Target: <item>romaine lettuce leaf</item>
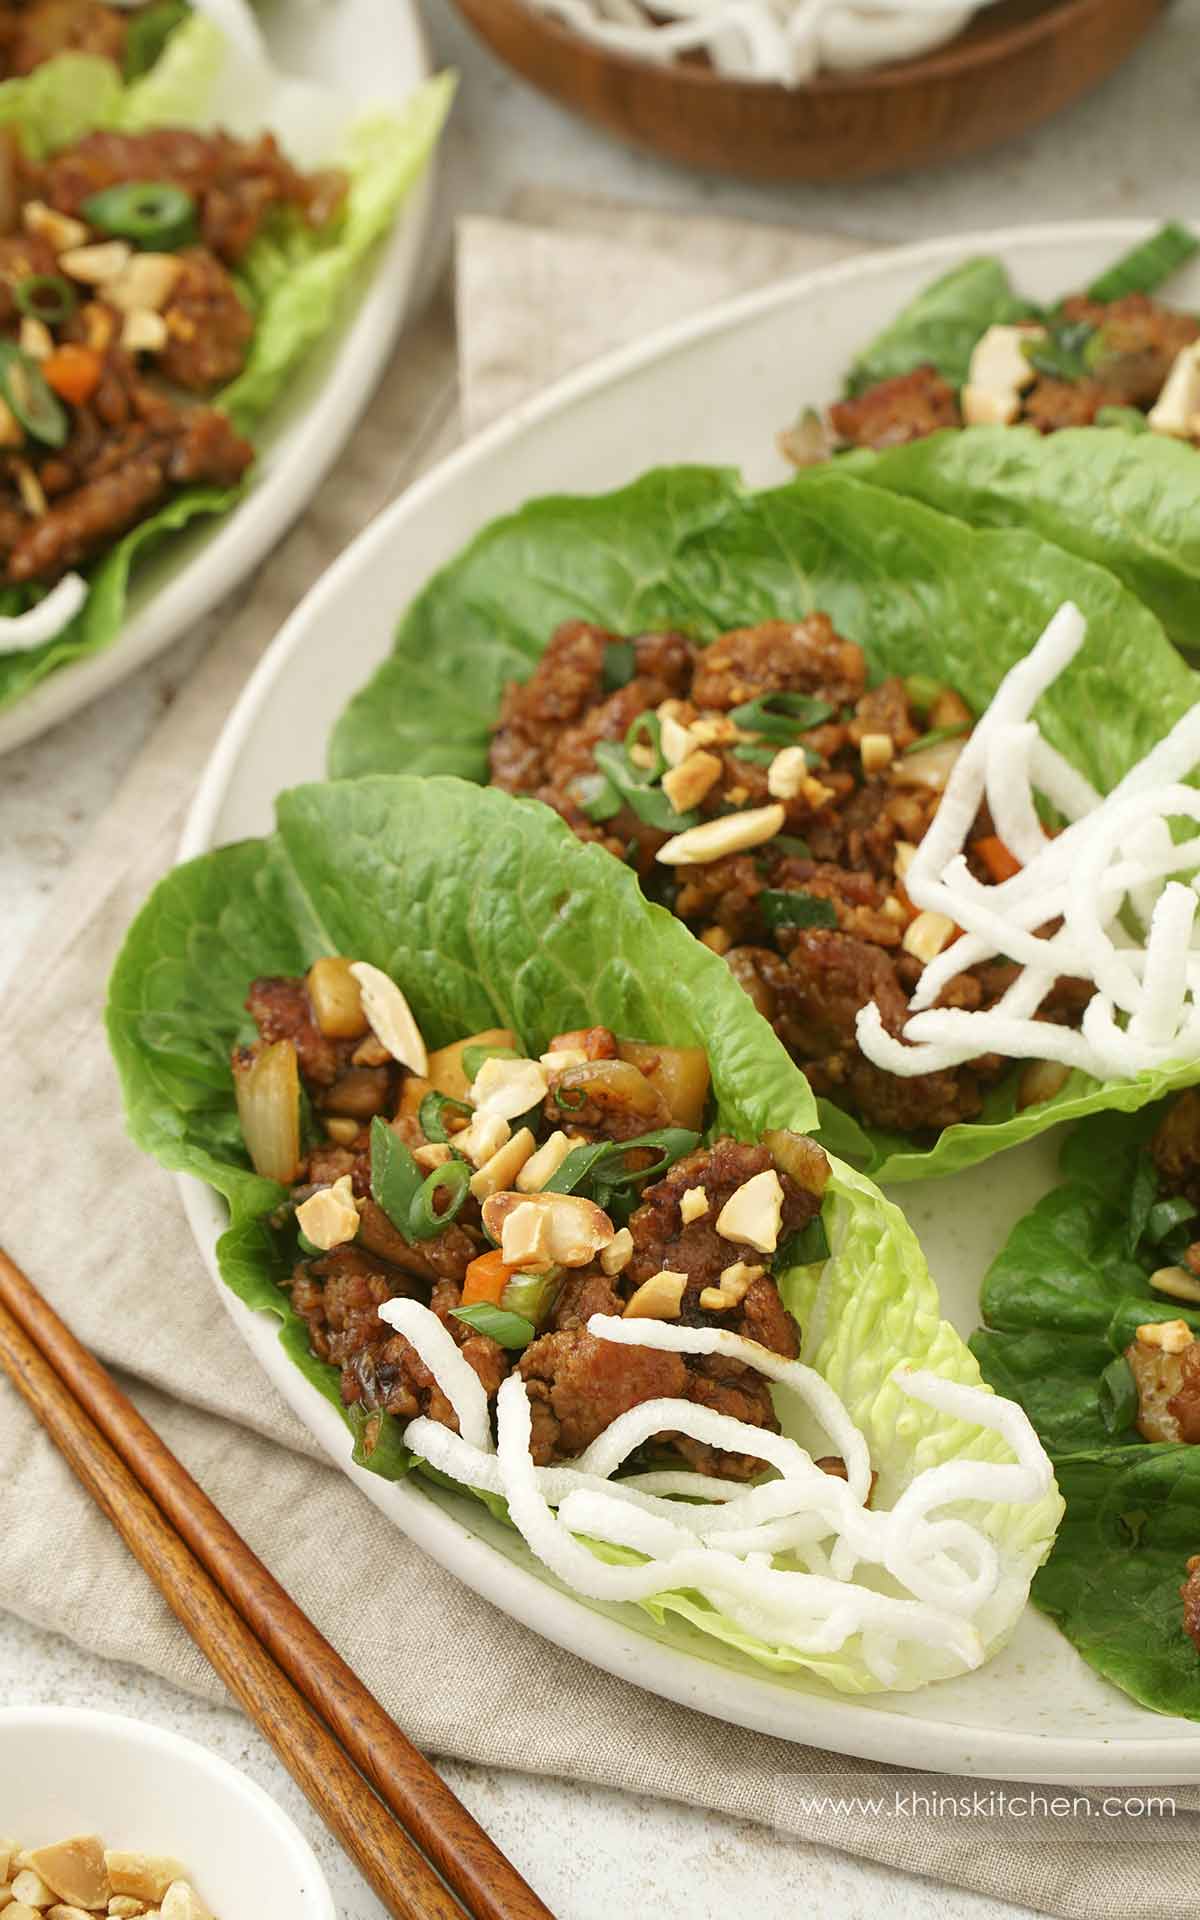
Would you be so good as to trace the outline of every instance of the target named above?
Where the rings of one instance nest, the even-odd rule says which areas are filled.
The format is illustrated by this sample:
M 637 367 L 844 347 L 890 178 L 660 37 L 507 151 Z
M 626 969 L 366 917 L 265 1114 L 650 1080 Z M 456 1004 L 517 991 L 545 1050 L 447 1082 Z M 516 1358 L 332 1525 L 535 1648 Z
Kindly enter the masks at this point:
M 808 1130 L 816 1112 L 806 1083 L 722 964 L 669 914 L 644 902 L 631 872 L 596 848 L 582 845 L 547 808 L 455 780 L 381 777 L 298 789 L 279 798 L 275 836 L 222 849 L 175 870 L 159 885 L 130 930 L 110 983 L 108 1025 L 133 1138 L 167 1167 L 199 1175 L 227 1198 L 232 1221 L 217 1250 L 225 1282 L 250 1306 L 277 1314 L 288 1354 L 339 1409 L 337 1375 L 309 1355 L 304 1327 L 277 1286 L 282 1252 L 263 1219 L 283 1190 L 251 1172 L 237 1130 L 228 1049 L 254 1031 L 241 1008 L 252 976 L 301 970 L 319 954 L 338 951 L 373 961 L 400 982 L 431 1045 L 492 1025 L 511 1025 L 534 1050 L 561 1029 L 598 1022 L 646 1039 L 705 1045 L 712 1067 L 718 1127 L 748 1139 L 769 1125 Z M 869 1438 L 883 1498 L 893 1499 L 921 1467 L 951 1456 L 1006 1458 L 1003 1442 L 901 1399 L 889 1376 L 902 1359 L 969 1383 L 979 1376 L 968 1350 L 938 1314 L 936 1295 L 915 1238 L 897 1209 L 851 1169 L 836 1165 L 825 1215 L 833 1252 L 829 1263 L 785 1276 L 786 1299 L 806 1332 L 805 1355 L 826 1373 Z M 1031 1509 L 989 1508 L 981 1518 L 1001 1552 L 1005 1580 L 981 1629 L 992 1648 L 1011 1632 L 1057 1521 L 1060 1503 L 1053 1492 Z M 778 1671 L 809 1665 L 838 1689 L 856 1692 L 877 1688 L 855 1643 L 834 1658 L 807 1660 L 750 1638 L 688 1592 L 651 1602 L 656 1618 L 674 1612 Z M 941 1673 L 940 1654 L 909 1650 L 899 1684 L 909 1688 Z M 369 1463 L 393 1476 L 409 1465 L 392 1423 L 386 1449 Z
M 401 110 L 349 119 L 345 104 L 326 90 L 292 81 L 233 49 L 209 21 L 195 15 L 175 30 L 153 69 L 126 85 L 108 60 L 65 53 L 25 78 L 0 83 L 0 123 L 16 124 L 30 151 L 42 156 L 102 126 L 136 131 L 163 124 L 205 127 L 218 121 L 245 135 L 269 127 L 310 165 L 314 122 L 328 141 L 320 158 L 346 167 L 351 183 L 345 212 L 329 232 L 317 233 L 297 219 L 281 216 L 266 225 L 240 269 L 241 285 L 255 312 L 256 329 L 246 367 L 217 399 L 243 433 L 250 432 L 276 403 L 299 362 L 335 322 L 365 256 L 383 234 L 408 190 L 428 162 L 453 96 L 453 78 L 445 74 L 421 86 Z M 118 542 L 90 571 L 91 596 L 75 620 L 54 639 L 28 651 L 0 653 L 0 708 L 17 700 L 48 673 L 104 648 L 119 636 L 126 611 L 129 573 L 139 552 L 198 517 L 225 513 L 237 503 L 242 491 L 194 488 L 180 495 Z M 4 612 L 20 613 L 37 595 L 26 589 L 4 594 Z
M 867 387 L 930 363 L 955 386 L 965 383 L 971 354 L 982 334 L 993 324 L 1012 324 L 1028 317 L 1033 309 L 1018 296 L 1001 261 L 986 255 L 964 260 L 918 294 L 854 360 L 847 379 L 846 392 L 855 395 Z
M 1018 1223 L 984 1281 L 980 1306 L 987 1326 L 970 1340 L 988 1384 L 1025 1407 L 1054 1463 L 1067 1515 L 1049 1560 L 1035 1579 L 1032 1596 L 1092 1666 L 1147 1707 L 1200 1719 L 1200 1655 L 1183 1630 L 1179 1592 L 1188 1558 L 1200 1549 L 1200 1447 L 1143 1442 L 1131 1425 L 1112 1432 L 1101 1413 L 1100 1377 L 1129 1344 L 1139 1321 L 1185 1317 L 1200 1330 L 1200 1316 L 1149 1287 L 1153 1255 L 1136 1251 L 1147 1211 L 1139 1197 L 1149 1165 L 1144 1147 L 1162 1112 L 1155 1107 L 1132 1115 L 1107 1114 L 1074 1130 L 1061 1157 L 1065 1180 Z M 1145 1199 L 1157 1193 L 1152 1179 Z
M 957 687 L 979 713 L 1064 599 L 1076 600 L 1090 623 L 1086 648 L 1037 709 L 1045 734 L 1103 790 L 1111 788 L 1200 695 L 1200 681 L 1171 648 L 1156 620 L 1109 573 L 1022 530 L 981 531 L 833 469 L 808 469 L 785 487 L 749 495 L 730 471 L 696 467 L 653 471 L 618 493 L 542 499 L 493 524 L 428 584 L 402 618 L 392 654 L 341 715 L 331 738 L 330 769 L 339 776 L 375 771 L 449 772 L 485 781 L 489 735 L 506 681 L 526 677 L 559 621 L 581 617 L 627 633 L 670 624 L 702 640 L 731 627 L 823 609 L 866 650 L 873 672 L 926 673 Z M 1107 1086 L 1075 1073 L 1052 1102 L 1015 1111 L 1016 1071 L 989 1094 L 981 1121 L 948 1128 L 931 1150 L 869 1127 L 823 1103 L 823 1141 L 882 1180 L 899 1181 L 959 1170 L 1058 1123 L 1110 1107 L 1133 1109 L 1198 1076 L 1196 1064 Z
M 1186 654 L 1200 652 L 1200 460 L 1194 447 L 1154 433 L 1133 434 L 1119 426 L 1072 427 L 1046 436 L 1027 426 L 950 429 L 880 454 L 860 450 L 840 459 L 857 477 L 924 503 L 978 527 L 1019 527 L 1031 530 L 1064 549 L 1108 568 L 1158 617 L 1171 640 Z

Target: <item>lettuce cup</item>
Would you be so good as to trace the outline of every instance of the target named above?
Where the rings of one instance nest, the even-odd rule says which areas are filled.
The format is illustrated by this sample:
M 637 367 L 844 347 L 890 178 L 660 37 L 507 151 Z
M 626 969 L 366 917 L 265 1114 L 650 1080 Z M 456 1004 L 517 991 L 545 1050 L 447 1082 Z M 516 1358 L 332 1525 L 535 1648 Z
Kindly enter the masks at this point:
M 131 928 L 111 982 L 108 1022 L 133 1137 L 166 1166 L 199 1176 L 226 1197 L 231 1216 L 217 1253 L 224 1282 L 248 1305 L 277 1315 L 286 1352 L 347 1420 L 346 1454 L 386 1477 L 437 1475 L 471 1490 L 516 1527 L 546 1573 L 588 1601 L 643 1607 L 659 1624 L 679 1618 L 775 1671 L 807 1670 L 847 1693 L 909 1688 L 976 1667 L 1010 1635 L 1056 1527 L 1060 1503 L 1046 1459 L 1022 1414 L 980 1386 L 976 1363 L 939 1311 L 921 1250 L 897 1208 L 809 1136 L 817 1113 L 808 1085 L 719 958 L 640 894 L 634 875 L 538 805 L 452 779 L 376 778 L 299 789 L 279 797 L 275 835 L 212 852 L 166 877 Z

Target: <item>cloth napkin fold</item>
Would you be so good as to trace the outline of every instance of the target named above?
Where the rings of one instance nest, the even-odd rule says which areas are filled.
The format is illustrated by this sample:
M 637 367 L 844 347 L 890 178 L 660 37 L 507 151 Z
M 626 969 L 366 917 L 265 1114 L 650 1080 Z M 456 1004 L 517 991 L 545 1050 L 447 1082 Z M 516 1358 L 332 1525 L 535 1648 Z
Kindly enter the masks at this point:
M 734 1729 L 600 1673 L 503 1616 L 423 1556 L 327 1464 L 233 1333 L 192 1242 L 172 1181 L 127 1143 L 100 1021 L 106 978 L 125 927 L 174 854 L 187 801 L 225 715 L 265 644 L 310 584 L 364 522 L 459 436 L 453 319 L 445 292 L 408 335 L 350 448 L 309 511 L 258 576 L 136 764 L 60 891 L 0 1017 L 6 1096 L 0 1107 L 0 1162 L 7 1168 L 2 1239 L 84 1340 L 127 1376 L 136 1399 L 167 1441 L 410 1735 L 428 1751 L 677 1798 L 761 1821 L 866 1857 L 1079 1920 L 1173 1920 L 1192 1907 L 1200 1791 L 1178 1791 L 1179 1817 L 1138 1830 L 1040 1817 L 993 1823 L 878 1813 L 864 1796 L 888 1791 L 884 1769 Z M 468 219 L 461 228 L 458 263 L 462 422 L 469 431 L 597 352 L 732 291 L 857 250 L 844 238 L 624 209 L 541 191 L 524 197 L 514 220 Z M 6 1383 L 0 1382 L 0 1606 L 59 1630 L 98 1654 L 133 1661 L 200 1695 L 220 1697 L 220 1685 Z M 936 1779 L 929 1787 L 971 1797 L 975 1782 Z

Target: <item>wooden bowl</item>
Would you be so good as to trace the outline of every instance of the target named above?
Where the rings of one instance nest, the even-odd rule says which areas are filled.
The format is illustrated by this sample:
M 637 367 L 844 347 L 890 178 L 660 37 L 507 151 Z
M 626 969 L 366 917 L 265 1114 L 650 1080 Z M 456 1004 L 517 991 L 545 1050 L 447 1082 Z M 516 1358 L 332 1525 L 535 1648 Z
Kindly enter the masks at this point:
M 619 138 L 687 166 L 768 180 L 846 181 L 954 160 L 1018 135 L 1094 88 L 1124 60 L 1164 10 L 1168 0 L 1003 0 L 984 9 L 958 38 L 930 55 L 861 73 L 824 75 L 798 89 L 726 78 L 701 61 L 664 67 L 597 46 L 518 0 L 454 0 L 460 12 L 495 53 L 533 85 Z

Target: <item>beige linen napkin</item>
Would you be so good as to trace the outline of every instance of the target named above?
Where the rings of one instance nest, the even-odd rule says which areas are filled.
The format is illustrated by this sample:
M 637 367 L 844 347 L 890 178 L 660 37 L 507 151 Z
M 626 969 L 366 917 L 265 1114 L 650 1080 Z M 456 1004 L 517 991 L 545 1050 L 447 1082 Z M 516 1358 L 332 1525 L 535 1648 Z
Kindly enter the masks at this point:
M 425 1559 L 321 1458 L 233 1333 L 190 1239 L 172 1182 L 125 1141 L 99 1019 L 106 977 L 124 927 L 170 859 L 197 773 L 242 682 L 284 615 L 357 528 L 456 436 L 453 331 L 444 299 L 411 331 L 345 457 L 309 512 L 272 558 L 135 766 L 59 894 L 0 1023 L 6 1097 L 0 1105 L 0 1162 L 7 1171 L 0 1237 L 90 1345 L 135 1378 L 135 1396 L 171 1446 L 413 1738 L 431 1752 L 659 1794 L 771 1823 L 803 1837 L 1078 1920 L 1174 1920 L 1193 1905 L 1196 1790 L 1179 1792 L 1180 1817 L 1151 1826 L 1035 1818 L 997 1823 L 883 1814 L 851 1796 L 887 1790 L 878 1768 L 730 1728 L 609 1677 L 530 1634 Z M 836 238 L 647 214 L 541 194 L 524 205 L 525 222 L 467 221 L 459 257 L 463 396 L 472 427 L 612 342 L 736 288 L 852 250 Z M 136 1662 L 201 1695 L 219 1696 L 220 1686 L 6 1384 L 0 1381 L 0 1606 L 60 1630 L 94 1652 Z M 972 1782 L 941 1780 L 938 1789 L 971 1795 Z M 808 1796 L 823 1790 L 838 1796 L 822 1808 Z

